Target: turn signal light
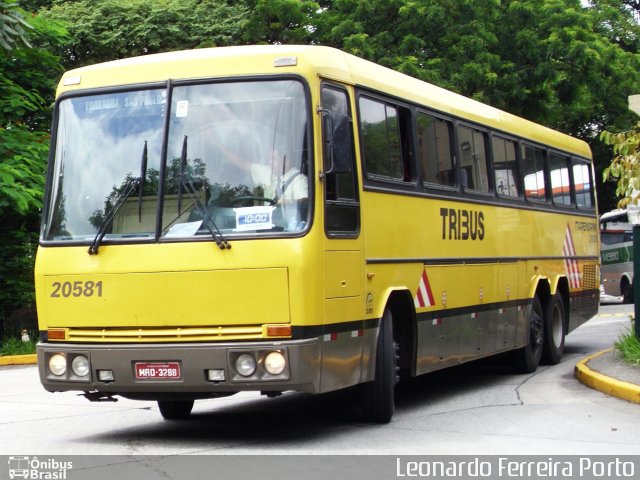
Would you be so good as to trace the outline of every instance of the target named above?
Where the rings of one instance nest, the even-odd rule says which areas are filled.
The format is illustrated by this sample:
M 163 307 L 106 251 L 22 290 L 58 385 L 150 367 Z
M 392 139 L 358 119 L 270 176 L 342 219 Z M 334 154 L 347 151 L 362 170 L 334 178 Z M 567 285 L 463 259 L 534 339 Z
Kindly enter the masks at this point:
M 269 337 L 290 337 L 292 329 L 290 325 L 266 325 L 266 335 Z
M 65 340 L 66 338 L 66 329 L 48 329 L 47 336 L 48 336 L 48 340 Z

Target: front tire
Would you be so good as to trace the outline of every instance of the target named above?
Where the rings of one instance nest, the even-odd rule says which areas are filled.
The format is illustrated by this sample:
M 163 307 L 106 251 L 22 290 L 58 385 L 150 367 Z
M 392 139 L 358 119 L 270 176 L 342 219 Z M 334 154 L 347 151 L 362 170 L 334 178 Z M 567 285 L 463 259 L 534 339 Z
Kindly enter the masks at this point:
M 518 350 L 514 351 L 514 360 L 513 364 L 514 370 L 518 373 L 531 373 L 536 370 L 540 362 L 542 356 L 544 336 L 544 312 L 539 298 L 536 295 L 533 299 L 531 311 L 529 318 L 529 327 L 527 344 Z
M 184 400 L 180 401 L 158 401 L 159 410 L 163 418 L 167 420 L 182 420 L 187 419 L 190 415 L 194 404 L 194 400 Z
M 392 321 L 392 315 L 389 309 L 386 309 L 382 319 L 378 335 L 375 362 L 375 380 L 362 385 L 362 394 L 363 416 L 365 421 L 376 423 L 388 423 L 392 419 L 395 409 L 395 387 L 397 376 L 397 356 L 395 344 L 393 340 Z

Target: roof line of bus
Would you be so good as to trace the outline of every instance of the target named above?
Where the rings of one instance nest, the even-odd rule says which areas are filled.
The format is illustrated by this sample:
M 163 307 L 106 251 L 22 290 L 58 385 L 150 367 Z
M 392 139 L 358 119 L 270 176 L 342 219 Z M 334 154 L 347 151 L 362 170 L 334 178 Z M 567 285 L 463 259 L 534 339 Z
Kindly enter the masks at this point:
M 626 208 L 624 209 L 617 209 L 607 212 L 603 213 L 600 217 L 601 220 L 608 220 L 612 218 L 624 218 L 624 220 L 627 220 L 627 210 Z
M 388 94 L 460 119 L 466 120 L 507 133 L 523 137 L 589 158 L 592 154 L 587 144 L 581 140 L 464 96 L 330 47 L 322 46 L 287 45 L 253 45 L 199 49 L 162 53 L 124 59 L 79 68 L 65 73 L 59 85 L 58 94 L 75 90 L 141 83 L 183 78 L 214 78 L 218 76 L 228 76 L 304 72 L 310 75 L 319 75 Z M 275 58 L 295 58 L 291 65 L 275 66 Z M 87 77 L 87 81 L 75 85 L 64 85 L 65 79 Z M 107 69 L 115 72 L 110 81 L 104 74 Z

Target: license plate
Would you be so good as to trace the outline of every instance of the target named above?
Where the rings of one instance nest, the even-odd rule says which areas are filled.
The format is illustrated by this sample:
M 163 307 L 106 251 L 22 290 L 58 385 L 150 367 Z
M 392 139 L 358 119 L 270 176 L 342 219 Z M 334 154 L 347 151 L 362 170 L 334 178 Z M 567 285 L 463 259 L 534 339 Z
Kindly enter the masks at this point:
M 179 362 L 137 362 L 135 365 L 135 375 L 136 379 L 141 380 L 153 379 L 154 380 L 179 380 L 181 377 L 180 366 Z

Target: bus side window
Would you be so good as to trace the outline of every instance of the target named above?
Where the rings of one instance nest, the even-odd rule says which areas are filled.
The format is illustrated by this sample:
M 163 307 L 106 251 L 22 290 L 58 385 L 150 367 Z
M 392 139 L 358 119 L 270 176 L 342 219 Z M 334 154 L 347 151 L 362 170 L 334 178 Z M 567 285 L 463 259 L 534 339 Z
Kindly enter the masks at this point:
M 514 141 L 494 136 L 492 139 L 492 144 L 496 190 L 499 196 L 520 198 L 519 187 L 519 178 L 516 154 L 516 145 Z
M 552 196 L 555 205 L 571 205 L 571 191 L 569 177 L 569 158 L 553 153 L 551 153 L 549 157 L 549 166 Z
M 352 123 L 347 92 L 339 88 L 326 85 L 322 89 L 323 129 L 325 173 L 325 228 L 328 235 L 332 236 L 341 235 L 352 236 L 358 234 L 360 225 L 359 203 L 356 174 Z
M 522 155 L 523 175 L 524 180 L 525 196 L 528 201 L 542 202 L 546 201 L 545 177 L 544 172 L 544 152 L 538 148 L 523 144 L 521 148 Z
M 411 150 L 409 138 L 410 120 L 410 115 L 407 109 L 389 104 L 366 97 L 361 97 L 359 101 L 360 125 L 360 134 L 362 140 L 364 163 L 367 174 L 371 177 L 383 177 L 382 180 L 394 180 L 408 182 L 412 181 L 412 175 L 410 163 Z
M 592 183 L 589 165 L 576 161 L 573 166 L 573 180 L 577 206 L 580 208 L 593 208 L 592 193 Z
M 479 192 L 486 193 L 490 192 L 485 141 L 485 134 L 481 131 L 464 126 L 459 126 L 458 131 L 459 153 L 461 172 L 461 182 L 464 189 Z
M 418 159 L 420 164 L 424 183 L 452 187 L 456 186 L 455 166 L 451 146 L 451 136 L 452 126 L 451 122 L 427 115 L 419 112 L 416 117 L 417 125 Z

